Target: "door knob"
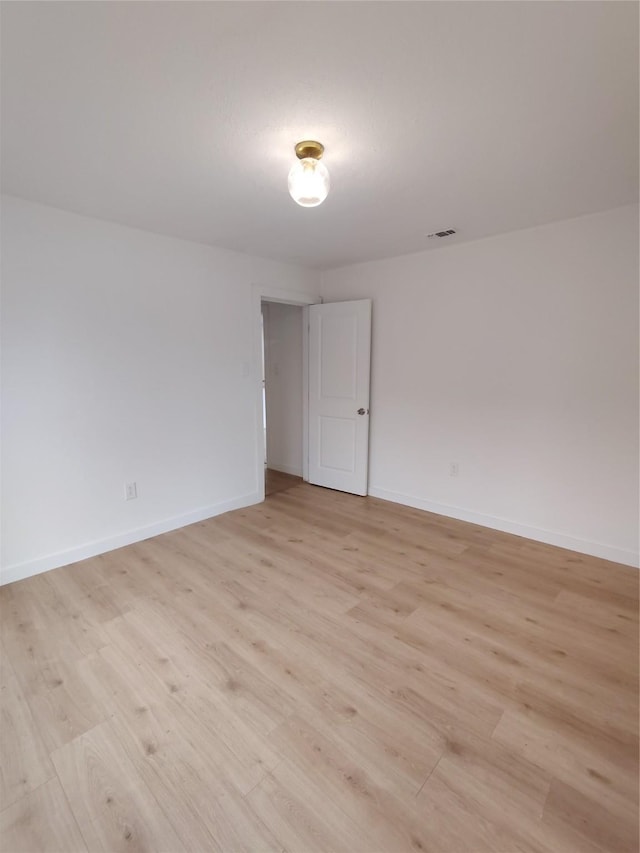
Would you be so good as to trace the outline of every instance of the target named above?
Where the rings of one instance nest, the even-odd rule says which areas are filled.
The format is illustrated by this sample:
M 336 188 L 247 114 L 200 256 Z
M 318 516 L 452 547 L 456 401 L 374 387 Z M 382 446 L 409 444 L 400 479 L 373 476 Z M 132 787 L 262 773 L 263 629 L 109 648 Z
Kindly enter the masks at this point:
M 364 408 L 360 408 L 357 410 L 357 414 L 360 415 L 364 415 L 369 413 L 369 410 L 367 409 L 365 410 Z

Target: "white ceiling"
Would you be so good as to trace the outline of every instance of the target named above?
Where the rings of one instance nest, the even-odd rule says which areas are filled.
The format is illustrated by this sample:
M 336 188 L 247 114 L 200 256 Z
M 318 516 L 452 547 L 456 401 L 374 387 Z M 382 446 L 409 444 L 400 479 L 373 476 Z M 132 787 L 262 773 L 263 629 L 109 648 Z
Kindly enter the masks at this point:
M 467 240 L 631 203 L 638 193 L 638 4 L 631 2 L 532 2 L 29 2 L 2 3 L 2 163 L 4 192 L 161 233 L 322 268 L 411 252 L 449 243 L 426 240 L 427 233 L 450 226 L 460 231 L 452 240 Z M 324 143 L 333 186 L 328 200 L 316 209 L 300 209 L 287 194 L 287 175 L 296 141 L 314 137 Z

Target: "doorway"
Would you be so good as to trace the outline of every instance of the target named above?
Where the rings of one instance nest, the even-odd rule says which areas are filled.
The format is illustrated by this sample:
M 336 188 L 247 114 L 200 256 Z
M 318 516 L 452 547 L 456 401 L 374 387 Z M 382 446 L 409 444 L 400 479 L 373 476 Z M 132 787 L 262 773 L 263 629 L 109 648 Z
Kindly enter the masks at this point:
M 308 306 L 322 302 L 321 297 L 264 285 L 255 284 L 252 289 L 252 303 L 254 354 L 255 398 L 255 430 L 256 440 L 255 451 L 257 486 L 258 496 L 263 500 L 265 495 L 265 487 L 267 424 L 265 412 L 266 382 L 266 368 L 264 356 L 263 331 L 263 305 L 281 305 L 297 307 L 300 311 L 302 331 L 302 350 L 301 354 L 302 374 L 302 479 L 308 480 L 308 325 Z M 283 478 L 287 472 L 280 472 Z
M 371 299 L 323 304 L 321 299 L 295 292 L 254 285 L 252 299 L 254 323 L 255 407 L 257 494 L 264 500 L 266 467 L 276 472 L 281 484 L 285 476 L 298 477 L 315 485 L 365 496 L 368 489 L 369 386 L 371 327 Z M 288 401 L 278 412 L 279 403 L 269 403 L 270 394 L 276 398 L 284 393 Z
M 262 332 L 262 367 L 265 486 L 265 496 L 285 490 L 302 482 L 303 470 L 303 411 L 304 407 L 303 370 L 303 306 L 263 300 L 261 304 Z

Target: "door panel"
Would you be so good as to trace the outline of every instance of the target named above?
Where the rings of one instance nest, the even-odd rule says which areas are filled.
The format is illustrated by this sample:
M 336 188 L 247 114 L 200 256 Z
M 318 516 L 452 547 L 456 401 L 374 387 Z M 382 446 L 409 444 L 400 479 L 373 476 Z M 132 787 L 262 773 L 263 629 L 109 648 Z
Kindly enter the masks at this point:
M 311 305 L 309 311 L 309 483 L 362 495 L 367 494 L 368 462 L 370 354 L 371 330 L 371 299 L 347 302 Z
M 352 400 L 356 397 L 357 365 L 357 318 L 353 316 L 326 316 L 319 316 L 319 337 L 322 343 L 320 366 L 320 393 L 323 398 L 345 399 Z
M 352 419 L 320 416 L 319 420 L 320 442 L 319 454 L 320 464 L 323 468 L 331 468 L 335 470 L 354 473 L 355 459 L 356 429 Z

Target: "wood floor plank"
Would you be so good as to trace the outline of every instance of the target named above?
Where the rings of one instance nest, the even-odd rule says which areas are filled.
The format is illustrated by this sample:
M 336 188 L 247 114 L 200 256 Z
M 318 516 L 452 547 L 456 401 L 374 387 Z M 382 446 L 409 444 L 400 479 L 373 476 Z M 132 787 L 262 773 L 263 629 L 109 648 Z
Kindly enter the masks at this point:
M 393 790 L 400 791 L 406 796 L 415 795 L 441 756 L 445 740 L 435 720 L 419 712 L 407 703 L 402 703 L 393 693 L 354 683 L 346 675 L 341 679 L 336 678 L 322 685 L 322 695 L 309 712 L 318 730 L 338 739 L 343 749 L 374 768 L 381 775 L 386 774 Z
M 638 623 L 637 614 L 631 606 L 632 613 L 628 613 L 628 608 L 621 610 L 607 603 L 585 596 L 568 586 L 560 591 L 554 602 L 554 609 L 566 616 L 578 617 L 594 626 L 602 627 L 614 635 L 622 635 L 630 640 L 638 637 Z M 634 600 L 633 595 L 629 599 Z
M 83 678 L 78 673 L 78 663 L 74 673 L 56 681 L 56 685 L 47 690 L 28 693 L 27 697 L 33 720 L 48 751 L 52 751 L 69 742 L 90 729 L 105 719 L 104 709 L 99 706 Z
M 581 737 L 574 737 L 556 729 L 552 721 L 541 721 L 520 713 L 507 711 L 494 731 L 493 738 L 503 746 L 549 773 L 553 778 L 571 786 L 586 797 L 592 798 L 607 808 L 611 822 L 618 821 L 637 827 L 638 806 L 638 795 L 637 750 L 630 749 L 624 763 L 618 762 L 617 756 L 606 756 L 599 744 Z
M 294 765 L 283 763 L 248 794 L 247 801 L 254 812 L 275 837 L 279 839 L 283 850 L 309 853 L 326 853 L 331 850 L 340 853 L 350 853 L 362 849 L 363 834 L 358 825 L 346 815 L 339 805 L 327 801 L 322 790 L 315 785 L 311 776 Z M 317 808 L 317 802 L 322 802 L 322 809 Z M 252 849 L 263 849 L 259 846 Z
M 409 853 L 624 853 L 637 849 L 638 813 L 638 572 L 634 569 L 411 508 L 320 489 L 283 477 L 267 501 L 2 588 L 2 839 L 3 851 L 154 851 L 202 853 L 332 853 Z
M 15 674 L 9 657 L 4 648 L 2 641 L 0 641 L 0 690 L 4 690 L 8 685 L 10 680 L 15 678 Z
M 611 812 L 598 801 L 581 793 L 570 785 L 554 779 L 545 806 L 543 820 L 550 824 L 565 824 L 571 827 L 587 841 L 595 842 L 604 850 L 614 850 L 620 853 L 634 853 L 638 848 L 638 835 L 632 823 L 622 820 L 611 820 Z
M 548 797 L 552 780 L 551 774 L 504 747 L 492 738 L 483 738 L 465 731 L 449 739 L 433 775 L 441 780 L 453 790 L 457 790 L 468 802 L 477 801 L 484 809 L 490 799 L 496 803 L 499 810 L 521 814 L 526 813 L 535 818 L 541 817 Z
M 331 810 L 338 806 L 354 822 L 360 827 L 361 839 L 357 850 L 392 850 L 429 849 L 431 841 L 429 827 L 423 825 L 411 799 L 400 799 L 387 789 L 385 777 L 371 775 L 371 770 L 354 762 L 352 756 L 347 755 L 336 740 L 323 734 L 307 720 L 295 716 L 271 736 L 285 759 L 272 774 L 279 777 L 288 764 L 302 768 L 307 776 L 313 776 L 321 787 L 323 799 Z
M 417 798 L 423 819 L 437 840 L 436 849 L 454 853 L 484 851 L 488 853 L 539 853 L 550 851 L 557 853 L 603 853 L 602 849 L 571 830 L 564 824 L 552 827 L 544 824 L 542 820 L 503 801 L 492 786 L 466 775 L 453 772 L 451 765 L 441 769 L 439 764 Z
M 5 853 L 88 853 L 88 849 L 80 832 L 65 795 L 57 778 L 52 778 L 27 794 L 0 813 L 0 843 Z
M 161 853 L 180 853 L 188 848 L 178 837 L 166 816 L 120 745 L 117 733 L 109 723 L 103 723 L 51 754 L 54 765 L 88 848 L 92 851 L 111 853 L 128 850 L 152 850 Z
M 281 851 L 281 845 L 233 784 L 233 773 L 210 742 L 193 738 L 193 729 L 174 725 L 170 704 L 165 708 L 151 707 L 143 714 L 116 717 L 111 723 L 122 747 L 189 850 L 201 851 Z M 149 729 L 149 720 L 142 720 L 142 716 L 153 718 L 155 731 Z
M 16 677 L 11 673 L 3 686 L 1 697 L 2 703 L 0 721 L 0 803 L 3 809 L 50 779 L 55 775 L 50 759 L 32 715 L 27 701 Z

